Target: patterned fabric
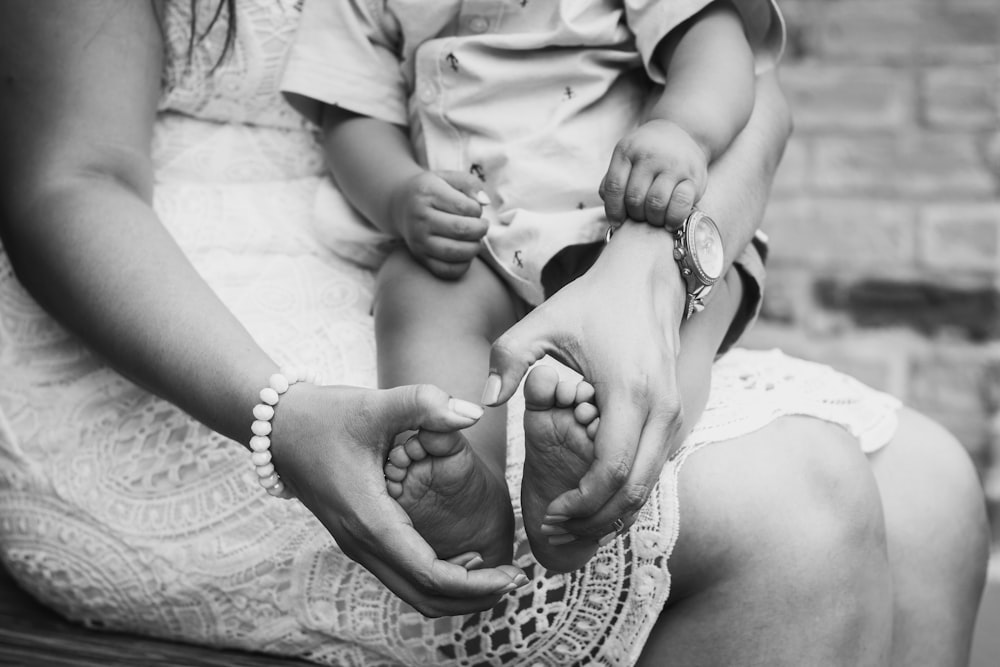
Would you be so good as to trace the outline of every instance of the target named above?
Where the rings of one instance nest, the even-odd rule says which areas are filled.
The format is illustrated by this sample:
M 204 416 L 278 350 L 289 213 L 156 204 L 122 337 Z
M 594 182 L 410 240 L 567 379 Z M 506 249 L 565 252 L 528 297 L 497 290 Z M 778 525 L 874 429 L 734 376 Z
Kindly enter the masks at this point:
M 709 410 L 677 458 L 666 467 L 655 493 L 628 534 L 607 546 L 580 572 L 550 575 L 533 563 L 523 530 L 517 530 L 516 557 L 533 581 L 487 613 L 428 621 L 392 595 L 375 578 L 343 555 L 317 521 L 297 502 L 277 502 L 259 489 L 246 451 L 120 377 L 51 319 L 18 284 L 5 253 L 0 256 L 0 558 L 22 586 L 61 614 L 93 627 L 133 631 L 172 639 L 297 656 L 328 665 L 443 665 L 592 663 L 623 666 L 634 662 L 670 591 L 669 556 L 678 537 L 677 475 L 686 456 L 704 444 L 745 434 L 784 414 L 807 414 L 845 426 L 869 452 L 887 442 L 895 427 L 895 401 L 830 370 L 773 353 L 734 351 L 715 366 Z M 371 386 L 376 379 L 371 317 L 372 275 L 330 254 L 311 223 L 312 199 L 320 182 L 321 160 L 309 134 L 276 94 L 273 84 L 299 15 L 294 1 L 239 0 L 239 37 L 231 57 L 210 74 L 225 35 L 220 26 L 198 47 L 189 69 L 185 64 L 187 0 L 167 4 L 166 26 L 173 52 L 153 151 L 158 175 L 154 206 L 207 281 L 278 362 L 313 366 L 333 381 Z M 523 464 L 522 403 L 518 398 L 511 407 L 508 482 L 516 499 Z
M 664 82 L 652 53 L 666 34 L 705 7 L 709 0 L 547 0 L 543 2 L 504 0 L 434 2 L 433 9 L 420 0 L 309 2 L 281 84 L 297 108 L 316 121 L 320 102 L 409 128 L 418 159 L 430 169 L 471 173 L 479 178 L 492 203 L 483 212 L 490 223 L 481 254 L 522 298 L 535 306 L 551 295 L 543 286 L 542 271 L 559 251 L 569 246 L 603 242 L 608 225 L 598 190 L 616 143 L 639 123 L 651 90 L 650 81 Z M 770 67 L 781 52 L 784 35 L 780 14 L 770 0 L 738 0 L 738 6 L 762 67 Z M 352 259 L 373 257 L 371 248 L 359 254 L 347 243 L 365 239 L 370 246 L 385 247 L 390 239 L 353 216 L 342 216 L 338 207 L 320 208 L 315 213 L 339 242 L 332 245 Z

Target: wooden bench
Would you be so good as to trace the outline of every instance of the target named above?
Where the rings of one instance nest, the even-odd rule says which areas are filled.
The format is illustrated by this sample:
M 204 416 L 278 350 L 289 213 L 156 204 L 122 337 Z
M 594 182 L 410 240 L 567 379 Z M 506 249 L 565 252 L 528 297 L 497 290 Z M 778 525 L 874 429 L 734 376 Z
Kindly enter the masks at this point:
M 19 588 L 7 572 L 0 566 L 0 665 L 32 667 L 168 667 L 304 667 L 311 664 L 299 660 L 177 643 L 121 633 L 95 631 L 70 623 L 40 604 Z

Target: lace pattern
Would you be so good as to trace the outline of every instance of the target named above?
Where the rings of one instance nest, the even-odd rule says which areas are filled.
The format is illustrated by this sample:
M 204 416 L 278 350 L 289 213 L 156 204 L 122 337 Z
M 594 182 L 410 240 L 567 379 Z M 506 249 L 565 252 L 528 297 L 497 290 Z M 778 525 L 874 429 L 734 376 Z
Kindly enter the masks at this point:
M 515 557 L 533 581 L 489 612 L 459 618 L 425 619 L 393 596 L 367 572 L 342 554 L 319 523 L 297 502 L 276 502 L 258 489 L 245 451 L 112 372 L 40 309 L 19 284 L 0 248 L 0 476 L 0 556 L 20 583 L 43 602 L 81 623 L 188 641 L 299 656 L 328 665 L 468 665 L 520 663 L 546 665 L 580 662 L 620 666 L 634 663 L 670 591 L 668 560 L 678 536 L 677 480 L 683 455 L 667 465 L 650 501 L 628 534 L 603 548 L 583 570 L 562 576 L 545 572 L 532 560 L 522 526 L 516 532 Z M 277 362 L 310 365 L 340 384 L 374 385 L 375 359 L 370 307 L 373 276 L 331 254 L 319 239 L 310 214 L 323 163 L 308 133 L 273 90 L 298 14 L 295 2 L 272 0 L 239 0 L 240 30 L 233 57 L 210 74 L 223 34 L 218 26 L 197 49 L 189 69 L 178 55 L 187 48 L 187 2 L 168 3 L 166 22 L 171 57 L 154 152 L 158 174 L 155 205 L 165 224 L 211 286 Z M 845 426 L 869 452 L 887 442 L 895 429 L 895 401 L 827 368 L 768 352 L 736 351 L 715 365 L 710 405 L 681 452 L 754 431 L 784 413 L 809 415 Z M 524 457 L 523 402 L 517 397 L 510 408 L 508 484 L 517 499 Z

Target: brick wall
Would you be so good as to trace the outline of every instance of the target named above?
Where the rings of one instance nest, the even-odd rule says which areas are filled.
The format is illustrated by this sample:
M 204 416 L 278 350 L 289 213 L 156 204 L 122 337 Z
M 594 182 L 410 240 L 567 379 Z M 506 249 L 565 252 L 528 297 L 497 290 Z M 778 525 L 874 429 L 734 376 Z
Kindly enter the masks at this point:
M 774 242 L 764 319 L 748 341 L 754 347 L 780 346 L 790 352 L 833 365 L 899 397 L 946 425 L 974 455 L 995 510 L 1000 510 L 1000 0 L 782 0 L 790 35 L 781 78 L 796 120 L 795 132 L 779 172 L 764 226 Z

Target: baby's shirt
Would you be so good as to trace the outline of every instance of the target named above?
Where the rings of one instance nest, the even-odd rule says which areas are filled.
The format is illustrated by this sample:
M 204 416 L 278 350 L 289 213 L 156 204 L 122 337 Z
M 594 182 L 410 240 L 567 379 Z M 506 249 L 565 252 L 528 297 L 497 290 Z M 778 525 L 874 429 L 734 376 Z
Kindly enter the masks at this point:
M 491 223 L 483 254 L 529 303 L 538 304 L 546 295 L 540 273 L 549 260 L 564 247 L 601 241 L 608 226 L 597 190 L 618 141 L 639 123 L 654 86 L 664 78 L 653 57 L 656 47 L 669 32 L 708 5 L 711 0 L 308 0 L 281 86 L 294 106 L 315 122 L 322 102 L 408 128 L 417 158 L 428 169 L 465 171 L 479 177 L 492 202 L 486 213 Z M 784 36 L 783 24 L 773 0 L 735 0 L 760 71 L 772 66 L 781 53 Z M 380 238 L 370 226 L 366 232 L 342 230 L 344 241 Z

